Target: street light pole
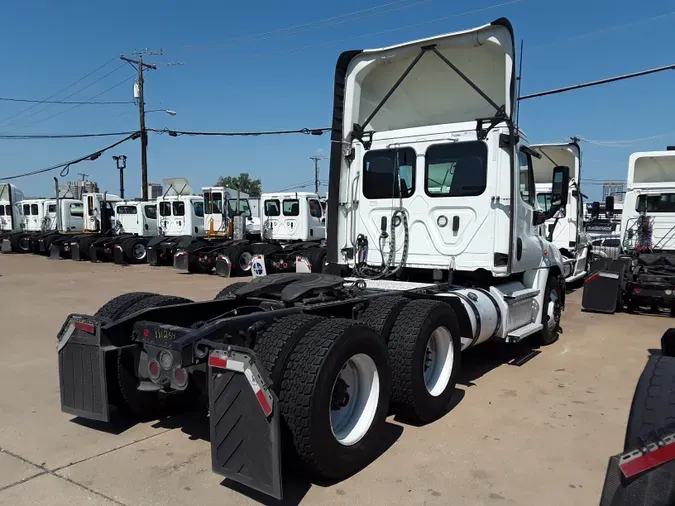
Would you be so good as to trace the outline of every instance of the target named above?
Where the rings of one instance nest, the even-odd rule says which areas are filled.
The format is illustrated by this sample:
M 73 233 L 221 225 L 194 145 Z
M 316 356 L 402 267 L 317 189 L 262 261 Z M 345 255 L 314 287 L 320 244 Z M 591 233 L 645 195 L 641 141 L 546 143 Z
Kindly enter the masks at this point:
M 120 172 L 120 197 L 124 199 L 124 171 L 127 167 L 127 159 L 126 155 L 120 155 L 118 156 L 113 156 L 112 158 L 115 162 L 117 164 L 117 168 Z
M 142 187 L 142 200 L 147 202 L 148 198 L 147 156 L 147 149 L 148 139 L 145 124 L 144 83 L 143 71 L 146 69 L 157 69 L 156 65 L 144 63 L 141 55 L 137 61 L 120 55 L 121 59 L 137 66 L 138 74 L 137 80 L 139 97 L 139 113 L 141 144 L 141 165 Z

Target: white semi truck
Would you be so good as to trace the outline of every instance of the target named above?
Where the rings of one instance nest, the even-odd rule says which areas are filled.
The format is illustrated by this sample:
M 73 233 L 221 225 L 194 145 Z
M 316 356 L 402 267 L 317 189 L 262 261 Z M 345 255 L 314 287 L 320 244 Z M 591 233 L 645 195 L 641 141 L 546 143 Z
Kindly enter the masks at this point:
M 580 183 L 581 177 L 581 151 L 579 145 L 575 142 L 570 143 L 542 144 L 529 146 L 542 156 L 533 159 L 535 182 L 539 207 L 546 212 L 550 205 L 552 183 L 551 178 L 551 171 L 553 167 L 561 165 L 568 166 L 570 170 L 569 187 L 567 205 L 544 224 L 544 234 L 560 251 L 563 257 L 564 267 L 564 274 L 566 283 L 573 283 L 582 279 L 587 275 L 590 267 L 590 242 L 583 226 L 584 206 Z
M 0 184 L 0 242 L 12 233 L 21 231 L 21 208 L 18 203 L 23 200 L 24 196 L 20 189 L 12 184 Z
M 537 211 L 533 159 L 542 155 L 531 149 L 514 123 L 516 79 L 514 34 L 510 22 L 503 18 L 477 28 L 379 49 L 344 52 L 338 59 L 335 75 L 327 229 L 328 273 L 277 273 L 225 288 L 213 301 L 195 302 L 178 297 L 129 292 L 113 299 L 93 315 L 71 314 L 57 337 L 62 411 L 86 418 L 110 421 L 110 404 L 145 417 L 204 393 L 208 394 L 210 437 L 213 471 L 280 500 L 283 495 L 282 448 L 293 452 L 309 476 L 321 480 L 341 480 L 377 459 L 386 418 L 390 412 L 417 424 L 444 417 L 450 407 L 462 361 L 462 351 L 490 340 L 511 344 L 531 336 L 544 346 L 557 341 L 565 298 L 564 263 L 558 248 L 538 233 L 538 227 L 566 207 L 570 169 L 566 166 L 551 167 L 551 204 L 549 212 Z
M 164 195 L 157 199 L 157 218 L 158 236 L 150 240 L 147 246 L 148 262 L 152 265 L 173 265 L 175 253 L 182 247 L 191 243 L 195 237 L 201 237 L 205 236 L 204 219 L 204 198 L 200 195 L 195 195 L 186 178 L 171 178 L 162 180 L 167 189 Z

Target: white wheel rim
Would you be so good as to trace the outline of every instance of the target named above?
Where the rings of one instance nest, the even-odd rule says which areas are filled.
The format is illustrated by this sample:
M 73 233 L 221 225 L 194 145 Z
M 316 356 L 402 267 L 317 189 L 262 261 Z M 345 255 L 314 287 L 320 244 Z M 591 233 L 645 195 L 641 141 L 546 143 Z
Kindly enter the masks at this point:
M 556 300 L 551 299 L 550 297 L 547 308 L 547 314 L 548 318 L 547 325 L 549 330 L 554 331 L 558 323 L 556 315 L 556 308 L 557 292 L 552 291 L 550 296 L 555 296 Z
M 243 271 L 247 271 L 250 270 L 251 266 L 252 254 L 248 252 L 243 252 L 240 256 L 239 262 L 240 266 L 240 267 Z
M 145 258 L 146 254 L 147 254 L 145 246 L 142 244 L 135 244 L 133 248 L 132 252 L 135 259 L 140 260 L 144 258 Z
M 441 395 L 446 389 L 449 383 L 453 368 L 454 360 L 454 351 L 451 333 L 446 327 L 442 326 L 435 329 L 428 341 L 425 351 L 423 369 L 425 386 L 430 395 L 435 397 Z
M 337 441 L 344 446 L 350 446 L 359 442 L 369 430 L 373 422 L 378 407 L 380 392 L 380 383 L 377 368 L 372 358 L 365 354 L 357 354 L 350 358 L 344 365 L 335 381 L 331 392 L 330 419 L 331 430 Z

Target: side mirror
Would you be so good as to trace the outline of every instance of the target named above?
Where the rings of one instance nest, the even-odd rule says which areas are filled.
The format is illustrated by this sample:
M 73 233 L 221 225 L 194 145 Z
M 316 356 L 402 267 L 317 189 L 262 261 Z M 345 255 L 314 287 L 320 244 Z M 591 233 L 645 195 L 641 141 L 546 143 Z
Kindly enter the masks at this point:
M 613 214 L 614 212 L 614 196 L 610 195 L 606 197 L 605 204 L 605 210 L 607 214 Z
M 536 210 L 534 217 L 534 225 L 541 225 L 549 219 L 556 215 L 558 211 L 565 208 L 567 204 L 569 189 L 569 167 L 565 166 L 556 166 L 553 171 L 552 188 L 550 199 L 550 203 L 547 209 L 542 212 Z
M 598 218 L 600 213 L 600 204 L 597 200 L 592 203 L 591 210 L 591 217 L 594 218 Z

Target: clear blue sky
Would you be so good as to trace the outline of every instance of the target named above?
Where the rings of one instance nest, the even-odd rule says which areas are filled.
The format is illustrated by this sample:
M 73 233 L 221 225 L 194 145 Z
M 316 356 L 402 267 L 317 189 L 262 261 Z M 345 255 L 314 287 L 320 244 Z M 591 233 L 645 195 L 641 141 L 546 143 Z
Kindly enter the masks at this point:
M 673 63 L 675 7 L 669 0 L 630 2 L 626 0 L 524 0 L 492 9 L 501 0 L 402 0 L 322 2 L 306 0 L 239 2 L 196 0 L 189 2 L 120 0 L 113 2 L 30 0 L 6 7 L 0 20 L 1 97 L 44 99 L 120 54 L 144 48 L 163 49 L 165 55 L 146 58 L 159 68 L 146 74 L 146 108 L 177 110 L 176 118 L 157 112 L 148 115 L 148 127 L 193 130 L 239 131 L 330 126 L 334 64 L 342 50 L 377 47 L 476 26 L 506 15 L 513 23 L 517 39 L 525 39 L 523 94 Z M 624 180 L 630 152 L 662 148 L 675 142 L 675 70 L 620 83 L 522 102 L 521 123 L 531 142 L 559 141 L 573 135 L 596 141 L 654 138 L 621 145 L 584 144 L 583 178 Z M 215 183 L 218 176 L 246 172 L 262 179 L 266 191 L 313 179 L 311 156 L 319 150 L 329 154 L 329 137 L 285 136 L 257 138 L 175 138 L 151 135 L 149 147 L 149 180 L 186 175 L 194 188 Z M 132 105 L 82 106 L 46 120 L 71 106 L 39 106 L 0 124 L 0 132 L 11 134 L 52 134 L 133 130 L 139 128 L 136 107 Z M 76 158 L 113 142 L 113 138 L 80 140 L 0 140 L 0 178 Z M 105 189 L 117 194 L 118 176 L 110 155 L 123 153 L 129 157 L 126 184 L 130 196 L 140 194 L 140 142 L 132 140 L 97 160 L 72 167 L 69 179 L 77 178 L 76 172 L 86 172 Z M 54 98 L 60 99 L 112 71 L 110 75 L 67 100 L 87 100 L 134 74 L 132 68 L 116 59 L 89 78 Z M 326 23 L 330 26 L 298 28 L 295 33 L 235 39 L 321 20 L 386 4 L 390 5 L 364 13 Z M 27 195 L 50 194 L 54 172 L 15 181 Z M 93 100 L 131 100 L 133 78 Z M 0 102 L 0 121 L 29 105 Z M 597 199 L 600 186 L 586 186 L 584 192 Z M 321 162 L 323 180 L 328 178 L 328 161 Z M 485 11 L 454 17 L 450 16 L 481 8 Z M 170 62 L 184 62 L 183 66 L 166 66 Z M 422 26 L 395 29 L 427 21 Z

